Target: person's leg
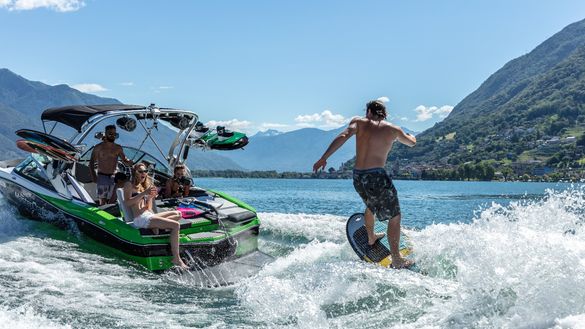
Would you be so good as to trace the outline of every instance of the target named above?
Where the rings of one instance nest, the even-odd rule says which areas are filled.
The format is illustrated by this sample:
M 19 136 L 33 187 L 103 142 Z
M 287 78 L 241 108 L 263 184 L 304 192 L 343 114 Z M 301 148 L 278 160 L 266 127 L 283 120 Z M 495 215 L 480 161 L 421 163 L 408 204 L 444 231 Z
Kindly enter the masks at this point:
M 171 248 L 173 256 L 172 262 L 176 265 L 187 270 L 188 266 L 181 260 L 179 253 L 179 237 L 180 225 L 177 221 L 155 215 L 156 216 L 151 217 L 149 227 L 150 228 L 171 229 L 170 240 Z
M 368 237 L 368 245 L 373 245 L 377 242 L 376 241 L 384 237 L 384 233 L 375 233 L 374 230 L 374 223 L 375 219 L 374 215 L 370 209 L 366 207 L 365 216 L 364 214 L 365 221 L 365 225 Z
M 181 219 L 182 219 L 181 212 L 179 211 L 165 211 L 156 214 L 157 216 L 165 218 L 170 219 L 177 221 Z
M 389 242 L 391 255 L 392 259 L 392 267 L 397 269 L 409 267 L 413 264 L 411 261 L 406 259 L 401 256 L 399 251 L 401 226 L 400 227 L 401 219 L 401 214 L 398 214 L 389 220 L 387 233 Z

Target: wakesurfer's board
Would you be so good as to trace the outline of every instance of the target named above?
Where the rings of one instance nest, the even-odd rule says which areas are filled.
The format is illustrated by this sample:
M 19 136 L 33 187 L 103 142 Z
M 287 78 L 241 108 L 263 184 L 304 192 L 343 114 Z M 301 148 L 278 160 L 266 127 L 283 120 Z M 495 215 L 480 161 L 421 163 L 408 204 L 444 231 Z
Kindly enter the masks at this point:
M 392 261 L 390 254 L 390 249 L 389 242 L 386 235 L 380 239 L 373 245 L 369 247 L 367 232 L 365 226 L 365 219 L 363 213 L 356 213 L 349 218 L 346 225 L 346 232 L 349 243 L 358 256 L 364 261 L 374 263 L 384 267 L 391 267 Z M 402 231 L 401 233 L 399 249 L 402 256 L 409 259 L 413 258 L 412 249 L 412 245 L 408 237 Z M 374 232 L 382 232 L 386 233 L 387 229 L 387 222 L 382 222 L 375 220 Z M 416 264 L 414 264 L 407 269 L 416 270 Z

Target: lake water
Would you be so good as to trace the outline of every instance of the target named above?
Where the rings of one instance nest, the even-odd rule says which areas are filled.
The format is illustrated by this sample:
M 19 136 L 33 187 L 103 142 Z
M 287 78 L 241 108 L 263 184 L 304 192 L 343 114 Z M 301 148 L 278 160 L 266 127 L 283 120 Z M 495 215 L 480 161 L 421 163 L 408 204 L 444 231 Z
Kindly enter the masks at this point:
M 0 328 L 179 328 L 186 327 L 209 328 L 424 328 L 576 328 L 585 326 L 585 190 L 582 185 L 532 183 L 396 181 L 403 213 L 403 224 L 414 245 L 418 265 L 426 274 L 385 269 L 358 260 L 345 238 L 345 220 L 350 214 L 364 210 L 350 180 L 197 179 L 197 185 L 226 192 L 254 206 L 261 217 L 260 249 L 276 258 L 256 274 L 227 287 L 207 288 L 192 276 L 171 274 L 153 274 L 100 249 L 100 245 L 77 233 L 75 228 L 65 231 L 48 224 L 23 219 L 0 197 Z

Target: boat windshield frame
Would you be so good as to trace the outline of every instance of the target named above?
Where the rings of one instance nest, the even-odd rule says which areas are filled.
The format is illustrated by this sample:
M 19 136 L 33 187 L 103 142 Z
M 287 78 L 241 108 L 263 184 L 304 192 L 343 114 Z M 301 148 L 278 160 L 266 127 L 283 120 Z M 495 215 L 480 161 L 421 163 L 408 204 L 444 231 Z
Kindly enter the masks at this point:
M 191 111 L 168 108 L 159 108 L 152 105 L 143 109 L 116 111 L 117 110 L 97 114 L 89 118 L 82 126 L 79 132 L 70 138 L 70 143 L 74 145 L 81 145 L 93 129 L 100 123 L 105 120 L 118 117 L 125 117 L 132 116 L 136 121 L 152 120 L 159 122 L 177 132 L 174 140 L 170 146 L 166 157 L 163 152 L 151 136 L 146 127 L 142 124 L 138 125 L 144 129 L 147 135 L 159 150 L 166 161 L 170 169 L 173 169 L 175 165 L 183 161 L 182 155 L 185 151 L 185 147 L 188 147 L 187 140 L 198 121 L 198 115 Z M 161 118 L 170 115 L 182 116 L 189 119 L 188 125 L 183 129 L 178 128 Z M 128 146 L 156 158 L 152 154 L 145 152 L 134 146 Z

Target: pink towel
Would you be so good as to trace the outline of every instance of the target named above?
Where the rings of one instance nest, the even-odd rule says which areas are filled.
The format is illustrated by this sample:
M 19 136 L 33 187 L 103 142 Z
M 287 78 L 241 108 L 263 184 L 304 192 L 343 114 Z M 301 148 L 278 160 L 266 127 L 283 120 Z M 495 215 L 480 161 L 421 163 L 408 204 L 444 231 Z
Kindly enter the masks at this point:
M 193 208 L 176 208 L 176 210 L 181 212 L 182 218 L 187 219 L 196 217 L 201 214 L 203 213 L 203 211 L 199 209 Z

